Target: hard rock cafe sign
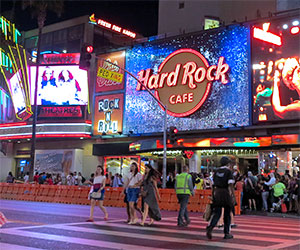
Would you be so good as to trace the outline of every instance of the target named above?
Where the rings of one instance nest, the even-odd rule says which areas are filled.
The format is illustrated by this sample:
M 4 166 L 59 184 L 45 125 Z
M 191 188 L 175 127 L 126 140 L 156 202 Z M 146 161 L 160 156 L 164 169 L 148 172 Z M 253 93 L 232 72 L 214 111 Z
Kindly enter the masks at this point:
M 169 116 L 182 117 L 189 116 L 200 108 L 208 97 L 212 86 L 212 82 L 217 80 L 224 84 L 228 84 L 228 78 L 227 74 L 229 70 L 229 65 L 224 62 L 224 57 L 219 58 L 217 65 L 212 65 L 210 66 L 204 56 L 197 51 L 190 49 L 180 49 L 169 55 L 162 63 L 159 67 L 157 74 L 153 74 L 153 69 L 141 70 L 138 74 L 139 80 L 142 84 L 138 83 L 136 90 L 140 91 L 144 89 L 143 84 L 149 88 L 155 90 L 155 96 L 163 103 L 167 106 Z

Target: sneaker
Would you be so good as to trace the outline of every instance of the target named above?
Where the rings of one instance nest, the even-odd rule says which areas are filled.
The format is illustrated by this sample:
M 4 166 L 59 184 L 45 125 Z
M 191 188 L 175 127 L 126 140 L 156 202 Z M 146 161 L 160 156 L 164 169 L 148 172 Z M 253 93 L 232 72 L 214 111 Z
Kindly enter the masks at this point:
M 187 220 L 185 224 L 188 225 L 192 222 L 189 220 L 188 221 Z
M 208 226 L 206 228 L 206 235 L 208 239 L 212 239 L 212 228 Z
M 231 224 L 231 228 L 236 228 L 237 226 L 237 224 Z
M 229 234 L 225 234 L 224 239 L 232 239 L 233 237 L 233 235 Z

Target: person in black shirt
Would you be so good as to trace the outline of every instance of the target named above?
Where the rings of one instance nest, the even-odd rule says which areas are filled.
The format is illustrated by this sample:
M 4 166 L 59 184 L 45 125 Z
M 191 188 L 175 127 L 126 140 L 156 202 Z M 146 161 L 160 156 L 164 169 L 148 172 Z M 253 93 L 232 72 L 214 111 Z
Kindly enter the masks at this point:
M 216 225 L 220 218 L 222 211 L 222 206 L 224 209 L 224 235 L 225 233 L 224 239 L 230 239 L 234 237 L 230 233 L 230 228 L 231 220 L 230 213 L 233 207 L 236 203 L 234 192 L 234 179 L 231 171 L 228 166 L 230 162 L 229 158 L 225 157 L 222 157 L 220 162 L 221 166 L 215 173 L 213 177 L 213 188 L 212 192 L 213 200 L 213 216 L 210 223 L 206 229 L 206 235 L 208 239 L 212 239 L 212 233 L 213 229 Z

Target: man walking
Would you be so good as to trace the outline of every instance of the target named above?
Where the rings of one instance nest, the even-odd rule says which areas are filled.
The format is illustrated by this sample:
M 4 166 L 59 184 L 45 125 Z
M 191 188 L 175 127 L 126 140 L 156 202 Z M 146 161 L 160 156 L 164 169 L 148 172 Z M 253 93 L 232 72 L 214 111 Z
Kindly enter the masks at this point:
M 230 228 L 231 220 L 230 213 L 233 207 L 236 202 L 234 194 L 234 179 L 232 173 L 229 168 L 230 160 L 226 157 L 222 157 L 220 162 L 221 166 L 215 173 L 213 177 L 213 187 L 212 191 L 213 201 L 213 216 L 211 221 L 209 225 L 207 226 L 206 231 L 207 238 L 210 239 L 212 238 L 212 230 L 216 225 L 220 218 L 222 211 L 222 206 L 224 209 L 224 239 L 231 239 L 234 237 L 230 233 Z
M 187 207 L 190 195 L 194 195 L 192 176 L 187 172 L 189 172 L 189 168 L 187 166 L 183 166 L 182 169 L 182 173 L 176 176 L 175 184 L 175 188 L 177 196 L 178 201 L 180 204 L 180 208 L 178 216 L 178 226 L 182 227 L 187 225 L 190 224 L 190 220 L 188 216 L 188 214 Z

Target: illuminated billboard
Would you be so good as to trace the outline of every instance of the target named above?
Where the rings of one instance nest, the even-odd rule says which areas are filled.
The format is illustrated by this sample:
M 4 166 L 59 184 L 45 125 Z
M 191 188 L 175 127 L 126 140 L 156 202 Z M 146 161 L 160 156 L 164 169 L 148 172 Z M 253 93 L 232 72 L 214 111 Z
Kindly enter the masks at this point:
M 111 94 L 113 95 L 108 95 L 96 96 L 95 99 L 94 123 L 93 130 L 93 134 L 96 135 L 111 134 L 115 134 L 122 131 L 123 127 L 123 112 L 124 94 Z
M 26 99 L 24 94 L 24 90 L 21 88 L 20 81 L 21 77 L 19 73 L 19 72 L 15 74 L 8 80 L 8 84 L 11 96 L 13 100 L 14 109 L 16 114 L 17 114 L 25 110 L 26 108 Z
M 253 79 L 252 83 L 253 107 L 253 122 L 258 123 L 300 119 L 300 32 L 300 17 L 294 18 L 290 17 L 285 19 L 273 20 L 268 22 L 256 24 L 252 26 L 251 38 L 252 46 L 252 65 Z
M 168 126 L 176 126 L 179 131 L 186 131 L 217 128 L 221 125 L 225 127 L 233 127 L 233 123 L 239 126 L 248 126 L 250 122 L 250 108 L 249 93 L 250 73 L 248 68 L 250 55 L 248 43 L 249 35 L 249 29 L 238 24 L 221 30 L 211 30 L 204 33 L 192 34 L 160 41 L 138 45 L 126 51 L 126 69 L 146 84 L 168 108 Z M 136 80 L 127 75 L 126 80 L 126 92 L 124 118 L 124 133 L 131 131 L 135 134 L 152 133 L 163 131 L 163 119 L 164 113 L 152 96 L 139 85 Z
M 125 67 L 125 51 L 116 51 L 118 52 L 114 52 L 100 55 L 99 56 L 101 59 L 98 60 L 97 68 L 97 72 L 96 85 L 95 92 L 97 93 L 105 91 L 122 90 L 124 89 L 124 71 L 121 69 Z
M 47 105 L 51 106 L 56 105 L 88 105 L 88 78 L 87 71 L 79 69 L 79 66 L 75 65 L 69 66 L 39 66 L 38 87 L 37 105 Z M 32 66 L 30 69 L 31 93 L 31 104 L 33 104 L 34 98 L 35 81 L 36 73 L 36 67 Z

